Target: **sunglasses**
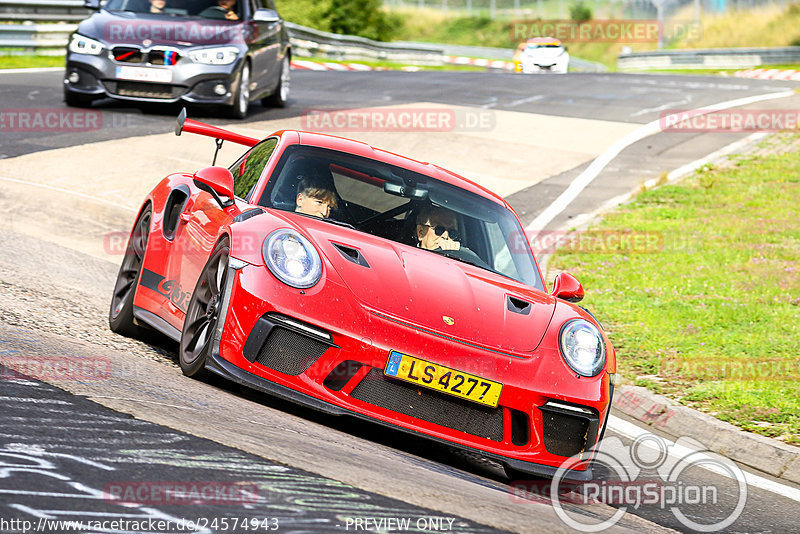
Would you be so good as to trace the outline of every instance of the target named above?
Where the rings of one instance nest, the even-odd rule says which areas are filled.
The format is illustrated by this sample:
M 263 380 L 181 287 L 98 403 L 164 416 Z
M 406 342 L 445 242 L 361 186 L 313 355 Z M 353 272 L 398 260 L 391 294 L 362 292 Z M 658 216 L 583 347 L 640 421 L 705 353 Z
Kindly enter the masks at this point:
M 454 240 L 458 240 L 460 235 L 458 229 L 454 228 L 447 227 L 443 225 L 437 225 L 435 226 L 431 225 L 426 224 L 422 225 L 433 229 L 436 236 L 442 236 L 446 230 L 449 237 Z

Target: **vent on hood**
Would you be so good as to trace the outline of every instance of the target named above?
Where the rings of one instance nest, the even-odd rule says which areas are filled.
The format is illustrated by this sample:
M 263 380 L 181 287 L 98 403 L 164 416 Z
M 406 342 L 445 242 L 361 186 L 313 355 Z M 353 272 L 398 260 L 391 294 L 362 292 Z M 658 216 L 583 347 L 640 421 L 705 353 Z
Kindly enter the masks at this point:
M 523 315 L 529 315 L 533 307 L 532 303 L 523 300 L 509 295 L 507 297 L 507 308 L 509 311 Z
M 370 266 L 364 257 L 359 250 L 342 244 L 336 243 L 332 243 L 337 250 L 348 260 L 359 265 L 369 268 Z

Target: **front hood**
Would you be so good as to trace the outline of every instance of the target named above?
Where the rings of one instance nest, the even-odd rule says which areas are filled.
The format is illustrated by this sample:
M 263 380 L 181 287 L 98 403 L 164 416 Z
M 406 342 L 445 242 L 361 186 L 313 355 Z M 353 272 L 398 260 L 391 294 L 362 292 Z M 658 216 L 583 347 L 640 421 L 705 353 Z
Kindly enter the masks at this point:
M 245 24 L 237 21 L 217 20 L 195 17 L 175 17 L 143 13 L 121 12 L 110 12 L 101 10 L 79 24 L 77 31 L 84 36 L 99 40 L 110 45 L 145 46 L 215 46 L 239 44 L 244 43 Z
M 314 221 L 302 228 L 315 244 L 363 307 L 405 324 L 503 352 L 531 352 L 538 346 L 551 320 L 555 305 L 555 298 L 533 288 L 494 273 L 436 254 L 322 222 Z M 526 314 L 512 311 L 529 302 Z

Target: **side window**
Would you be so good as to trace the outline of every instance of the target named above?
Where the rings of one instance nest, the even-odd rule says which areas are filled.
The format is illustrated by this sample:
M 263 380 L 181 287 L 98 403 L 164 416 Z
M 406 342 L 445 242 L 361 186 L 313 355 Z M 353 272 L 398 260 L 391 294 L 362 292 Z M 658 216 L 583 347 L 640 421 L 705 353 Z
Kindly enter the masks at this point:
M 234 195 L 245 200 L 250 191 L 260 178 L 261 174 L 274 150 L 278 142 L 278 138 L 269 138 L 256 145 L 229 168 L 234 178 Z
M 275 10 L 277 9 L 273 0 L 257 0 L 257 2 L 261 8 L 265 8 Z

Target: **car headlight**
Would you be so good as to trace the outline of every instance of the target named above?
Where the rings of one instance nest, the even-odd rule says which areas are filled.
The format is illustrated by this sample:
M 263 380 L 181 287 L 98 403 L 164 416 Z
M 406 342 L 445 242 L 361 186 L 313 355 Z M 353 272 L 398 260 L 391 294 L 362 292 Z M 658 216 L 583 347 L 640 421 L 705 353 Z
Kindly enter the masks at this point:
M 606 359 L 606 348 L 600 331 L 591 323 L 582 319 L 578 319 L 568 322 L 563 326 L 559 335 L 559 346 L 562 356 L 571 369 L 580 375 L 588 377 L 595 376 L 603 369 Z
M 269 234 L 262 245 L 262 254 L 265 262 L 270 271 L 280 280 L 290 286 L 297 288 L 307 288 L 313 286 L 320 280 L 322 269 L 320 257 L 313 245 L 303 236 L 291 229 L 279 229 Z
M 103 51 L 104 45 L 98 41 L 76 33 L 72 35 L 68 47 L 70 52 L 81 54 L 98 55 Z
M 238 48 L 234 47 L 216 47 L 212 48 L 205 48 L 191 51 L 188 55 L 193 62 L 214 65 L 227 65 L 233 63 L 238 57 L 240 52 Z

